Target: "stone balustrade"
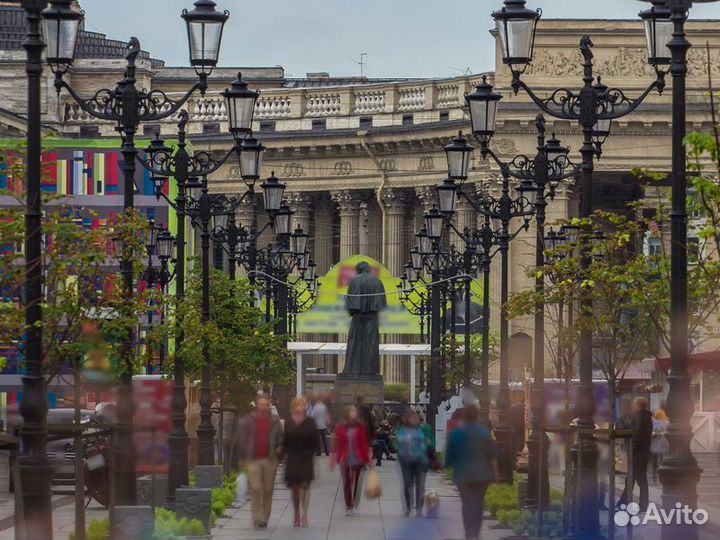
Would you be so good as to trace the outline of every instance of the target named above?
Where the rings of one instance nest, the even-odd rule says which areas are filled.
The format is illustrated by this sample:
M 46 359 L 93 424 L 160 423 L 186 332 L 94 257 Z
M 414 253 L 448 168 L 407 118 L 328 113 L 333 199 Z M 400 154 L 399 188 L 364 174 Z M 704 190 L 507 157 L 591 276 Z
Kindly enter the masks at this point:
M 464 119 L 464 96 L 479 79 L 479 75 L 444 79 L 434 79 L 338 86 L 287 88 L 263 90 L 256 104 L 255 122 L 272 122 L 274 131 L 312 130 L 311 119 L 328 118 L 327 129 L 354 127 L 359 127 L 359 117 L 373 117 L 372 126 L 400 125 L 407 122 L 407 115 L 413 113 L 412 123 L 417 124 L 440 121 L 442 110 L 449 111 L 443 118 L 447 120 Z M 190 114 L 190 132 L 203 132 L 202 124 L 227 122 L 227 113 L 223 98 L 217 93 L 204 96 L 194 96 L 182 107 Z M 72 101 L 66 98 L 61 107 L 61 116 L 65 125 L 72 131 L 72 125 L 100 124 L 102 133 L 106 131 L 104 124 L 83 111 Z M 161 132 L 173 133 L 170 124 L 176 123 L 178 117 L 174 115 L 162 122 Z M 109 122 L 106 130 L 110 133 Z M 171 94 L 171 98 L 179 97 Z

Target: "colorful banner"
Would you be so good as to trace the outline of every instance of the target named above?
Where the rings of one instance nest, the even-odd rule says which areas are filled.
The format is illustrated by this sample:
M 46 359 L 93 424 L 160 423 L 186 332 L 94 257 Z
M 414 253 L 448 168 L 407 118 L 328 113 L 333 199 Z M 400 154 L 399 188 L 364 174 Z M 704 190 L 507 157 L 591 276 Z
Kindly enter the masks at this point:
M 392 275 L 386 268 L 372 258 L 362 255 L 354 255 L 338 263 L 323 277 L 319 278 L 320 285 L 315 305 L 308 311 L 298 316 L 298 333 L 319 333 L 346 334 L 349 330 L 350 318 L 345 308 L 345 296 L 350 282 L 356 275 L 356 264 L 365 261 L 371 266 L 373 274 L 383 282 L 387 296 L 387 308 L 380 314 L 380 332 L 384 334 L 420 334 L 419 319 L 408 312 L 400 301 L 397 286 L 400 280 Z

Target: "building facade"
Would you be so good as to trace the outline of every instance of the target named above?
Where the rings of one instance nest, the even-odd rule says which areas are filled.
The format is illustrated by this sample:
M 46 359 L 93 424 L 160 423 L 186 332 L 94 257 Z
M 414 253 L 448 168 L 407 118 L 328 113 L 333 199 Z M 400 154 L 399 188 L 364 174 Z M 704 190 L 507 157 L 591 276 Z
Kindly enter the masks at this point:
M 262 176 L 274 173 L 288 184 L 287 196 L 296 223 L 311 234 L 310 248 L 320 275 L 348 256 L 362 253 L 383 263 L 395 276 L 401 276 L 424 212 L 435 204 L 434 187 L 447 176 L 443 147 L 460 131 L 470 131 L 464 96 L 480 82 L 481 75 L 436 79 L 371 80 L 364 78 L 336 78 L 316 73 L 302 79 L 287 79 L 281 67 L 240 69 L 251 87 L 261 89 L 255 116 L 255 135 L 266 147 Z M 541 95 L 563 85 L 578 89 L 582 84 L 582 64 L 578 45 L 583 34 L 593 37 L 596 71 L 607 85 L 621 87 L 629 96 L 639 95 L 656 77 L 647 63 L 644 36 L 640 20 L 542 20 L 538 28 L 535 58 L 523 79 Z M 631 171 L 638 166 L 668 172 L 671 164 L 671 98 L 669 89 L 662 96 L 652 95 L 637 111 L 614 125 L 596 172 L 592 196 L 595 209 L 623 210 L 628 201 L 642 199 L 645 188 Z M 514 95 L 510 87 L 511 75 L 496 49 L 496 70 L 485 74 L 503 96 L 493 148 L 505 161 L 519 153 L 534 155 L 536 143 L 534 122 L 538 109 L 525 94 Z M 0 57 L 0 129 L 17 129 L 15 117 L 23 114 L 24 52 L 19 45 L 22 22 L 17 9 L 0 5 Z M 690 52 L 688 120 L 690 130 L 709 130 L 708 73 L 720 79 L 720 42 L 716 21 L 695 21 L 688 24 L 690 40 L 697 45 L 709 43 L 710 59 L 702 46 Z M 188 127 L 194 149 L 224 153 L 234 144 L 226 129 L 227 116 L 220 93 L 236 75 L 238 67 L 214 70 L 206 97 L 194 97 L 185 105 L 190 117 Z M 91 32 L 81 34 L 79 57 L 67 78 L 82 96 L 106 86 L 113 86 L 122 75 L 123 44 Z M 56 96 L 49 71 L 44 96 L 44 124 L 65 138 L 114 138 L 114 127 L 86 116 L 66 95 Z M 139 61 L 138 79 L 142 87 L 180 93 L 196 77 L 191 68 L 174 68 L 145 53 Z M 519 291 L 534 286 L 525 270 L 534 264 L 535 232 L 532 227 L 519 235 L 510 248 L 510 291 Z M 532 358 L 532 320 L 511 320 L 512 378 L 521 379 Z M 463 188 L 470 198 L 488 192 L 499 193 L 499 170 L 476 151 L 472 157 L 470 177 Z M 577 214 L 579 194 L 572 182 L 561 187 L 548 209 L 548 223 Z M 245 191 L 237 164 L 227 164 L 210 179 L 211 191 L 231 194 Z M 571 148 L 571 158 L 578 161 L 581 138 L 579 126 L 547 118 L 547 128 Z M 387 382 L 408 381 L 409 367 L 399 359 L 387 358 L 382 367 Z M 165 139 L 175 138 L 177 117 L 140 129 L 147 137 L 159 132 Z M 496 329 L 500 311 L 498 260 L 492 271 L 492 326 Z M 476 224 L 479 216 L 462 199 L 455 220 L 458 228 Z M 240 208 L 236 219 L 247 224 L 252 220 L 252 206 Z M 323 366 L 330 371 L 338 366 L 332 362 Z

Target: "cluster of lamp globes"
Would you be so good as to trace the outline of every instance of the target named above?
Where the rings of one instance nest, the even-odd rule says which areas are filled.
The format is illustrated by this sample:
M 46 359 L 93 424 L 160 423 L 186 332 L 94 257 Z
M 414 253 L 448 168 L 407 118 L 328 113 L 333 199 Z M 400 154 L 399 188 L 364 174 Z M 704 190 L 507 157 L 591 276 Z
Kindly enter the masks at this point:
M 471 154 L 475 148 L 468 144 L 467 139 L 460 134 L 445 149 L 447 157 L 448 177 L 442 184 L 436 187 L 438 206 L 425 214 L 425 227 L 418 237 L 418 248 L 414 253 L 416 260 L 409 277 L 414 277 L 422 267 L 419 259 L 432 253 L 434 242 L 441 238 L 444 222 L 456 212 L 458 187 L 467 179 Z M 502 50 L 503 63 L 509 66 L 515 77 L 519 77 L 532 61 L 537 24 L 543 11 L 527 9 L 525 0 L 505 0 L 502 8 L 492 14 L 496 24 Z M 672 55 L 668 45 L 673 36 L 674 24 L 671 11 L 667 6 L 666 0 L 642 0 L 652 2 L 652 7 L 639 15 L 644 24 L 648 53 L 648 63 L 660 72 L 672 63 Z M 487 152 L 495 132 L 498 106 L 502 98 L 483 75 L 482 81 L 473 91 L 465 96 L 470 115 L 472 133 L 481 146 L 483 153 Z M 612 120 L 599 118 L 593 130 L 596 145 L 600 148 L 609 135 Z M 546 146 L 545 150 L 548 161 L 552 164 L 561 156 L 569 152 L 554 137 Z
M 541 10 L 527 9 L 525 0 L 504 0 L 504 7 L 492 14 L 496 23 L 502 49 L 503 63 L 509 66 L 515 76 L 521 75 L 532 61 L 537 24 L 542 14 Z M 247 84 L 239 77 L 223 92 L 231 134 L 240 145 L 240 167 L 242 179 L 251 187 L 259 177 L 263 146 L 252 137 L 252 124 L 258 92 L 249 89 Z M 206 78 L 217 64 L 224 26 L 229 16 L 229 11 L 218 11 L 213 0 L 197 0 L 192 11 L 184 10 L 181 17 L 186 21 L 189 46 L 190 63 L 201 78 Z M 64 73 L 73 64 L 78 34 L 84 14 L 72 4 L 72 0 L 51 0 L 51 5 L 43 13 L 43 27 L 47 48 L 47 61 L 55 73 Z M 438 200 L 440 207 L 432 210 L 425 216 L 427 236 L 431 240 L 440 238 L 444 220 L 455 212 L 458 184 L 467 180 L 470 156 L 473 150 L 464 137 L 459 136 L 446 148 L 449 177 L 438 189 Z M 668 45 L 673 36 L 674 22 L 666 0 L 642 0 L 651 2 L 653 7 L 640 13 L 645 28 L 649 64 L 661 71 L 672 63 L 672 55 Z M 466 95 L 471 121 L 472 133 L 483 149 L 487 149 L 495 132 L 498 105 L 502 98 L 484 78 L 473 92 Z M 266 210 L 278 218 L 281 226 L 287 225 L 285 233 L 290 234 L 289 209 L 281 204 L 285 185 L 272 175 L 263 185 Z M 611 128 L 611 120 L 599 119 L 594 129 L 594 137 L 600 144 L 608 136 Z
M 251 189 L 260 176 L 263 147 L 252 135 L 252 125 L 258 92 L 250 89 L 239 73 L 238 78 L 223 92 L 228 118 L 229 130 L 235 140 L 239 156 L 240 175 Z M 218 11 L 213 0 L 195 0 L 193 10 L 183 10 L 182 17 L 186 22 L 189 47 L 190 64 L 204 82 L 217 64 L 224 27 L 229 17 L 229 11 Z M 60 77 L 73 65 L 78 35 L 85 14 L 70 0 L 51 0 L 49 7 L 42 12 L 43 31 L 47 47 L 46 56 L 52 71 Z M 298 257 L 307 260 L 305 251 L 308 235 L 300 229 L 292 231 L 291 222 L 292 211 L 282 202 L 286 184 L 282 183 L 272 174 L 262 185 L 264 196 L 265 210 L 272 216 L 277 234 L 291 237 L 294 253 L 303 248 Z M 172 243 L 164 236 L 158 246 L 159 256 L 170 256 Z M 158 193 L 167 179 L 154 174 L 153 181 Z M 153 147 L 152 143 L 148 149 L 150 154 L 159 154 L 170 149 Z M 198 182 L 187 185 L 191 195 L 201 186 Z M 223 214 L 217 216 L 215 225 L 230 216 Z M 305 270 L 313 272 L 312 261 L 306 261 Z M 245 245 L 246 241 L 241 230 L 240 245 Z M 162 141 L 157 139 L 156 143 L 162 145 Z

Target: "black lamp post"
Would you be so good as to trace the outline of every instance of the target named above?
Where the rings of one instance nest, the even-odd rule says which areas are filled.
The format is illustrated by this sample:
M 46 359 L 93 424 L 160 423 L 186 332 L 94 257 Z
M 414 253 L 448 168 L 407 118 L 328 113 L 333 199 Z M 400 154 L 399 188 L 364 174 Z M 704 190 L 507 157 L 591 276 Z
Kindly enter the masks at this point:
M 264 207 L 269 219 L 265 226 L 259 230 L 255 213 L 255 207 L 253 203 L 253 220 L 249 226 L 238 227 L 236 248 L 232 258 L 244 267 L 248 274 L 249 283 L 253 286 L 257 284 L 258 278 L 262 278 L 261 266 L 258 262 L 258 257 L 263 253 L 258 248 L 257 240 L 268 227 L 277 226 L 274 222 L 274 217 L 280 210 L 282 206 L 283 196 L 287 185 L 279 180 L 272 171 L 271 176 L 261 184 L 264 198 Z M 257 166 L 255 179 L 259 179 L 259 170 Z M 283 221 L 282 226 L 289 226 L 289 222 Z M 269 321 L 269 312 L 267 312 L 267 317 Z M 269 299 L 267 303 L 269 309 Z
M 535 248 L 537 269 L 544 267 L 544 230 L 546 215 L 547 200 L 554 198 L 556 188 L 563 181 L 579 173 L 580 168 L 572 163 L 567 157 L 569 149 L 561 145 L 559 140 L 553 137 L 546 142 L 545 117 L 540 113 L 536 118 L 537 140 L 537 152 L 534 158 L 522 155 L 516 156 L 508 163 L 502 162 L 488 146 L 493 132 L 492 126 L 486 126 L 479 138 L 483 155 L 491 157 L 498 164 L 504 177 L 512 177 L 520 181 L 518 190 L 534 194 L 533 207 L 537 226 Z M 544 320 L 544 305 L 539 302 L 535 309 L 534 352 L 532 397 L 531 433 L 528 440 L 529 456 L 528 483 L 526 502 L 527 507 L 543 509 L 549 502 L 548 453 L 549 441 L 544 433 L 545 417 L 544 378 L 545 371 L 544 356 L 545 339 Z M 544 276 L 536 275 L 535 292 L 542 293 L 544 286 Z M 538 512 L 538 516 L 542 516 L 542 512 Z
M 503 9 L 493 13 L 501 39 L 503 63 L 510 67 L 513 77 L 511 85 L 516 94 L 522 89 L 543 112 L 556 118 L 579 122 L 583 132 L 583 144 L 581 148 L 583 177 L 580 218 L 588 218 L 592 211 L 592 179 L 594 168 L 594 160 L 610 130 L 610 123 L 633 112 L 653 90 L 663 91 L 665 85 L 664 72 L 657 70 L 657 79 L 636 99 L 628 98 L 621 90 L 608 88 L 593 73 L 592 41 L 589 36 L 584 36 L 579 43 L 584 60 L 583 88 L 577 92 L 566 88 L 558 89 L 545 98 L 538 97 L 522 80 L 522 73 L 532 60 L 537 22 L 542 14 L 525 8 L 526 0 L 505 0 Z M 578 427 L 584 440 L 574 448 L 576 466 L 582 463 L 582 469 L 578 470 L 580 491 L 575 498 L 577 520 L 575 534 L 582 537 L 594 538 L 600 535 L 597 489 L 597 446 L 590 434 L 594 428 L 594 405 L 592 387 L 592 332 L 588 328 L 580 334 L 580 382 L 577 394 Z M 587 292 L 580 301 L 580 314 L 589 318 L 592 308 L 592 298 Z M 589 247 L 585 241 L 581 247 L 582 268 L 587 268 L 590 261 Z M 578 459 L 577 453 L 582 447 L 583 457 Z
M 22 377 L 23 399 L 20 407 L 23 423 L 20 433 L 21 443 L 18 463 L 22 490 L 23 515 L 26 538 L 49 540 L 53 536 L 50 483 L 54 472 L 46 453 L 46 419 L 48 406 L 43 369 L 42 293 L 42 212 L 41 189 L 41 79 L 43 71 L 42 53 L 45 46 L 40 31 L 41 14 L 48 2 L 40 0 L 22 0 L 22 6 L 25 10 L 28 24 L 28 31 L 24 46 L 27 54 L 26 71 L 28 86 L 27 102 L 28 120 L 26 165 L 25 260 L 25 321 L 28 329 L 24 337 L 25 373 Z
M 691 45 L 686 36 L 685 23 L 692 5 L 716 0 L 652 0 L 652 8 L 640 14 L 645 24 L 649 63 L 658 70 L 669 68 L 672 79 L 672 176 L 671 247 L 671 364 L 668 380 L 669 389 L 666 404 L 669 420 L 667 435 L 669 447 L 658 472 L 663 488 L 663 506 L 667 509 L 675 508 L 676 503 L 697 509 L 697 487 L 701 471 L 690 449 L 693 434 L 690 422 L 694 407 L 688 370 L 687 211 L 686 207 L 687 183 L 685 138 L 686 132 L 686 91 L 687 55 Z M 698 539 L 697 525 L 693 523 L 673 524 L 662 527 L 662 539 L 681 538 Z
M 178 143 L 175 153 L 157 136 L 145 151 L 147 159 L 139 159 L 140 164 L 151 173 L 156 197 L 164 197 L 176 212 L 178 225 L 177 232 L 176 297 L 179 302 L 185 297 L 186 239 L 186 217 L 197 213 L 197 202 L 200 196 L 192 197 L 192 193 L 200 188 L 201 183 L 196 180 L 213 173 L 234 156 L 239 156 L 240 165 L 251 163 L 242 170 L 243 178 L 250 194 L 258 176 L 264 147 L 256 141 L 251 145 L 245 144 L 252 139 L 241 139 L 247 135 L 246 127 L 252 127 L 252 116 L 244 115 L 247 124 L 238 126 L 232 131 L 236 144 L 223 156 L 216 160 L 207 152 L 196 152 L 191 156 L 187 149 L 187 136 L 186 127 L 188 120 L 188 113 L 183 110 L 179 112 Z M 174 364 L 173 379 L 172 417 L 173 427 L 169 437 L 170 456 L 168 478 L 168 502 L 173 505 L 177 488 L 188 484 L 188 458 L 189 440 L 186 428 L 185 368 L 181 358 L 177 358 Z M 170 177 L 175 178 L 178 190 L 175 200 L 169 200 L 163 193 L 163 187 Z M 175 341 L 178 348 L 184 339 L 183 326 L 179 323 Z M 255 101 L 240 97 L 243 107 L 254 110 Z
M 199 227 L 201 238 L 202 280 L 202 299 L 201 320 L 204 324 L 210 321 L 210 240 L 214 237 L 220 241 L 227 237 L 230 218 L 239 204 L 248 196 L 253 196 L 254 190 L 248 189 L 241 197 L 228 197 L 224 195 L 209 195 L 207 176 L 203 176 L 199 186 L 191 186 L 195 189 L 199 188 L 200 194 L 198 198 L 192 197 L 188 213 L 193 219 L 192 224 Z M 203 346 L 203 362 L 201 378 L 200 421 L 196 431 L 198 438 L 198 464 L 203 465 L 215 465 L 214 443 L 215 429 L 212 423 L 211 364 L 209 343 L 205 342 Z
M 170 272 L 168 266 L 171 259 L 176 264 L 174 255 L 175 243 L 175 238 L 169 231 L 161 226 L 152 223 L 147 245 L 148 253 L 148 266 L 145 271 L 144 278 L 148 288 L 159 287 L 162 294 L 166 294 L 168 285 L 175 278 L 175 273 Z M 159 345 L 158 358 L 158 367 L 162 372 L 165 356 L 165 341 Z M 163 325 L 165 321 L 165 310 L 163 305 L 159 315 L 160 319 L 159 324 Z M 148 328 L 153 324 L 153 313 L 149 311 Z M 148 375 L 152 373 L 152 366 L 149 359 L 147 370 Z M 153 257 L 157 258 L 161 264 L 159 268 L 154 265 Z
M 502 195 L 498 198 L 486 194 L 478 204 L 462 192 L 451 177 L 438 187 L 438 199 L 442 206 L 440 214 L 447 215 L 450 207 L 449 202 L 453 200 L 448 194 L 454 189 L 465 197 L 475 210 L 492 220 L 498 221 L 500 225 L 493 235 L 498 246 L 501 257 L 501 305 L 507 303 L 509 295 L 509 263 L 508 258 L 509 244 L 521 230 L 527 229 L 534 211 L 533 204 L 521 194 L 516 198 L 511 197 L 509 181 L 510 176 L 522 179 L 517 191 L 534 191 L 534 161 L 524 156 L 518 156 L 512 163 L 512 167 L 501 162 L 489 148 L 489 143 L 494 133 L 497 108 L 501 96 L 494 92 L 484 77 L 474 93 L 465 96 L 470 108 L 472 130 L 480 144 L 484 157 L 491 156 L 500 166 L 502 174 Z M 512 429 L 507 422 L 507 413 L 510 405 L 509 386 L 509 354 L 508 346 L 509 330 L 507 317 L 503 312 L 501 316 L 500 333 L 500 388 L 497 405 L 498 409 L 499 423 L 495 431 L 501 449 L 499 453 L 501 478 L 505 482 L 512 482 L 514 461 L 512 447 Z M 517 218 L 524 218 L 524 224 L 518 231 L 510 232 L 511 221 Z M 475 245 L 483 244 L 482 239 L 490 236 L 487 231 L 480 232 L 474 231 L 474 236 L 480 239 Z M 491 257 L 489 250 L 480 258 Z M 473 149 L 468 144 L 466 151 L 470 153 Z M 492 227 L 488 221 L 486 228 Z M 471 360 L 466 355 L 466 363 Z
M 530 220 L 534 213 L 533 204 L 521 194 L 513 198 L 510 193 L 509 174 L 502 174 L 502 191 L 500 197 L 485 194 L 477 208 L 480 213 L 489 217 L 491 221 L 495 220 L 500 222 L 495 234 L 501 259 L 501 285 L 500 304 L 505 305 L 509 299 L 509 243 L 523 230 L 527 230 Z M 510 405 L 509 380 L 509 321 L 503 310 L 500 320 L 500 387 L 497 401 L 498 421 L 495 432 L 499 448 L 499 465 L 502 482 L 512 483 L 514 463 L 513 436 L 513 429 L 508 423 L 508 412 Z M 518 218 L 523 219 L 523 225 L 515 231 L 511 231 L 511 223 Z
M 74 51 L 82 15 L 71 7 L 71 0 L 51 0 L 50 7 L 43 12 L 44 32 L 49 39 L 48 62 L 56 76 L 55 86 L 59 94 L 64 88 L 86 113 L 98 119 L 116 123 L 122 138 L 123 174 L 125 179 L 123 209 L 128 214 L 134 207 L 134 182 L 137 152 L 134 140 L 140 124 L 170 117 L 177 112 L 195 91 L 206 92 L 208 76 L 217 63 L 223 27 L 229 16 L 229 12 L 218 13 L 212 0 L 196 0 L 194 10 L 182 12 L 187 25 L 190 52 L 190 62 L 197 72 L 199 79 L 186 94 L 177 100 L 171 99 L 160 90 L 146 91 L 138 88 L 136 78 L 136 60 L 141 51 L 138 39 L 133 37 L 129 40 L 125 76 L 114 89 L 102 89 L 89 99 L 82 98 L 62 79 L 74 61 Z M 133 437 L 132 359 L 134 335 L 132 331 L 120 348 L 123 367 L 118 395 L 117 445 L 115 450 L 116 502 L 120 505 L 133 505 L 136 497 L 135 451 Z M 128 252 L 121 261 L 125 293 L 129 299 L 134 293 L 133 285 L 132 262 Z

